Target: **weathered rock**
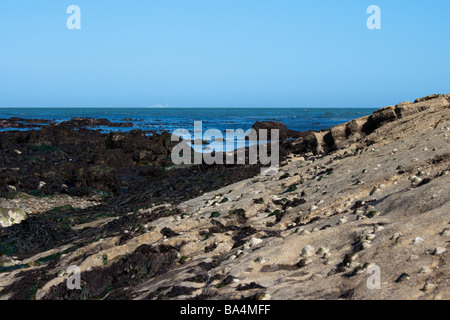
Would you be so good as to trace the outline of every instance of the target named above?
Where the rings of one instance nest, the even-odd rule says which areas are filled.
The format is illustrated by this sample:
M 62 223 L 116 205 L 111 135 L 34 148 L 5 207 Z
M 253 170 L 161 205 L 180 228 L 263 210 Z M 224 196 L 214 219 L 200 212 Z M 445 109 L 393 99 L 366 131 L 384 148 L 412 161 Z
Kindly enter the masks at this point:
M 312 246 L 308 245 L 306 246 L 302 249 L 301 256 L 304 257 L 309 257 L 313 255 L 314 255 L 314 248 Z
M 27 214 L 26 213 L 23 209 L 15 208 L 11 209 L 5 208 L 0 208 L 0 225 L 3 227 L 9 227 L 13 225 L 13 224 L 17 224 L 21 222 L 27 218 Z
M 303 258 L 305 259 L 301 259 L 297 264 L 298 267 L 301 268 L 302 268 L 312 263 L 312 260 L 309 258 Z

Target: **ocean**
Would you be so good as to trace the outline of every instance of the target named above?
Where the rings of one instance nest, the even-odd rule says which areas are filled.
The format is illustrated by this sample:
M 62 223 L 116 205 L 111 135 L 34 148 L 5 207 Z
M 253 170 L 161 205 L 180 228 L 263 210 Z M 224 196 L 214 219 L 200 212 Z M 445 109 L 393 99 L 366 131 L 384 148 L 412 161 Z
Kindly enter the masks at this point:
M 250 129 L 256 121 L 279 121 L 284 123 L 288 129 L 300 131 L 328 129 L 332 127 L 372 113 L 377 109 L 357 108 L 0 108 L 0 119 L 6 119 L 13 117 L 28 119 L 48 119 L 57 122 L 65 121 L 75 117 L 88 117 L 97 119 L 104 118 L 114 122 L 132 122 L 134 126 L 129 128 L 114 128 L 98 127 L 102 132 L 117 131 L 128 131 L 136 129 L 172 132 L 177 129 L 193 130 L 195 121 L 202 121 L 204 130 L 217 129 L 223 132 L 228 129 Z M 0 131 L 13 130 L 31 130 L 25 129 L 0 128 Z

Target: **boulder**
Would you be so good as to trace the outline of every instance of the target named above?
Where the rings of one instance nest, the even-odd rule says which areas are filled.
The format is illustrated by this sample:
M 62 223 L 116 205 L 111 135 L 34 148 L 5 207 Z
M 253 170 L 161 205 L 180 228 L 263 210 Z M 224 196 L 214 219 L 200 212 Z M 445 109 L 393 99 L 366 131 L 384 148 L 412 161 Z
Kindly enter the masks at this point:
M 396 108 L 393 106 L 389 106 L 384 108 L 383 108 L 374 112 L 371 116 L 369 116 L 368 120 L 364 126 L 363 125 L 363 130 L 366 134 L 370 134 L 371 133 L 383 125 L 383 124 L 394 121 L 399 117 L 397 117 Z
M 284 123 L 279 122 L 275 121 L 266 121 L 258 122 L 258 121 L 251 127 L 257 132 L 258 138 L 259 136 L 259 130 L 263 129 L 268 130 L 268 139 L 270 139 L 271 134 L 271 130 L 279 130 L 279 139 L 282 140 L 286 140 L 288 137 L 288 131 Z

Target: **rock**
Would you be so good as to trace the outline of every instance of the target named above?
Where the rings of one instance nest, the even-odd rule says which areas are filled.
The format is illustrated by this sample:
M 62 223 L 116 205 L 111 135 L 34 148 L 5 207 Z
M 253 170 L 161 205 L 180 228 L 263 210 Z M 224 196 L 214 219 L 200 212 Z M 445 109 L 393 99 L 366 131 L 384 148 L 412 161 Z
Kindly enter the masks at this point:
M 318 251 L 315 253 L 318 255 L 324 255 L 329 253 L 330 251 L 330 249 L 325 247 L 320 247 Z
M 373 233 L 374 233 L 384 230 L 384 227 L 381 225 L 378 224 L 374 226 L 374 228 Z
M 349 266 L 357 260 L 359 256 L 357 253 L 350 253 L 345 255 L 343 262 L 345 266 Z
M 391 238 L 391 240 L 395 240 L 396 242 L 400 237 L 404 236 L 400 233 L 395 233 Z
M 263 257 L 259 257 L 255 259 L 254 262 L 260 264 L 264 264 L 266 262 L 264 258 Z
M 368 240 L 365 240 L 361 241 L 361 248 L 364 249 L 362 250 L 367 249 L 372 247 L 371 243 L 372 242 Z
M 329 260 L 330 260 L 331 256 L 331 252 L 327 252 L 323 254 L 323 258 Z
M 302 268 L 312 263 L 312 260 L 309 258 L 303 258 L 305 259 L 301 259 L 297 264 L 298 267 L 301 268 Z
M 324 265 L 328 265 L 326 266 L 330 265 L 335 264 L 335 261 L 333 259 L 329 258 L 328 257 L 324 263 Z
M 371 241 L 375 239 L 376 235 L 372 233 L 373 234 L 368 234 L 365 236 L 366 240 L 367 240 Z
M 431 273 L 431 269 L 429 267 L 425 266 L 421 268 L 419 272 L 421 274 L 429 274 Z
M 414 103 L 418 103 L 430 100 L 435 99 L 441 96 L 438 94 L 434 94 L 432 95 L 431 95 L 421 98 L 416 99 Z
M 264 241 L 258 238 L 252 237 L 251 237 L 248 242 L 251 248 L 253 248 L 257 246 L 263 242 Z
M 255 300 L 266 301 L 271 300 L 271 295 L 267 293 L 259 293 L 255 295 Z
M 446 250 L 446 249 L 442 247 L 438 247 L 433 251 L 433 255 L 439 255 L 443 254 Z
M 417 237 L 413 239 L 412 244 L 416 245 L 419 244 L 423 243 L 424 241 L 425 240 L 419 237 Z
M 400 275 L 395 282 L 398 283 L 410 280 L 411 279 L 410 275 L 406 274 L 408 273 L 404 273 Z
M 383 108 L 374 112 L 368 119 L 366 123 L 365 123 L 363 127 L 363 131 L 367 134 L 369 134 L 379 128 L 386 123 L 394 121 L 397 119 L 396 108 L 393 106 L 390 106 Z
M 435 285 L 431 283 L 426 283 L 423 288 L 423 289 L 421 290 L 426 292 L 431 290 L 435 288 Z
M 60 126 L 68 126 L 77 128 L 84 127 L 96 127 L 100 126 L 111 127 L 133 127 L 133 123 L 129 122 L 119 123 L 113 123 L 110 121 L 106 119 L 83 118 L 76 117 L 78 118 L 73 118 L 70 120 L 59 123 Z
M 445 229 L 441 232 L 441 236 L 446 237 L 450 236 L 450 229 L 447 228 Z
M 0 208 L 0 225 L 3 227 L 9 227 L 15 224 L 19 224 L 27 218 L 27 214 L 26 213 L 23 209 L 17 208 L 10 209 L 6 208 Z
M 312 246 L 308 245 L 306 246 L 302 249 L 302 251 L 301 256 L 304 257 L 309 257 L 313 255 L 314 253 L 314 248 Z
M 302 136 L 302 134 L 303 133 L 292 130 L 287 129 L 285 124 L 281 122 L 273 121 L 265 121 L 259 122 L 257 121 L 252 127 L 252 129 L 256 130 L 256 132 L 259 138 L 259 130 L 267 130 L 268 138 L 269 140 L 270 138 L 272 129 L 273 130 L 278 130 L 280 140 L 285 140 L 288 138 L 297 138 Z
M 420 184 L 423 180 L 422 178 L 415 176 L 413 176 L 409 179 L 411 180 L 411 184 L 412 186 L 416 186 Z
M 372 211 L 367 211 L 365 215 L 365 216 L 369 218 L 373 218 L 380 215 L 381 213 L 379 211 L 375 210 L 370 210 Z

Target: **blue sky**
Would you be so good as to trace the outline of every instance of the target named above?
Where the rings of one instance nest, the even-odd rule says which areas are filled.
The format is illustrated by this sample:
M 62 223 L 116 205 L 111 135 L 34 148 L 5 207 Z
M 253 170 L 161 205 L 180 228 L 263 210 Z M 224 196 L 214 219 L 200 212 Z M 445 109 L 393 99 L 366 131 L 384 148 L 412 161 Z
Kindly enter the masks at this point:
M 448 17 L 450 6 L 449 0 L 407 1 L 322 0 L 318 1 L 276 0 L 127 0 L 1 0 L 0 5 L 0 106 L 48 107 L 89 106 L 105 107 L 167 105 L 177 107 L 379 107 L 431 94 L 450 92 L 450 23 Z M 366 28 L 367 6 L 377 4 L 382 10 L 382 30 L 370 30 Z M 67 7 L 73 3 L 81 8 L 81 30 L 67 30 Z

